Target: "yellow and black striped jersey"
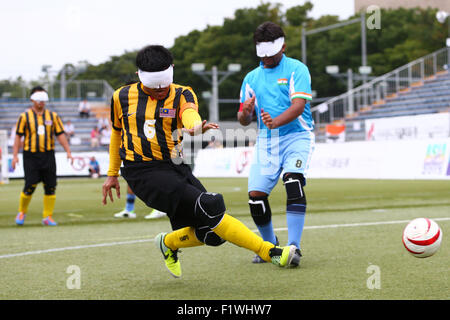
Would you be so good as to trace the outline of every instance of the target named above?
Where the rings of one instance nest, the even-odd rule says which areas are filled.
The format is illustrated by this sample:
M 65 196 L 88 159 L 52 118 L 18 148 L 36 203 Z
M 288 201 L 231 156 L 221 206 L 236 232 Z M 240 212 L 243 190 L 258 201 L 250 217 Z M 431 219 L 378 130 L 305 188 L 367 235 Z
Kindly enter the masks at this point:
M 121 145 L 119 150 L 120 158 L 124 160 L 139 162 L 157 160 L 167 160 L 177 157 L 179 151 L 180 151 L 182 121 L 180 117 L 184 110 L 191 108 L 198 111 L 198 103 L 197 98 L 193 90 L 189 87 L 175 84 L 171 84 L 169 92 L 165 99 L 161 100 L 154 99 L 144 92 L 141 82 L 131 84 L 121 87 L 114 92 L 111 102 L 111 120 L 113 129 L 122 131 L 121 138 Z
M 64 126 L 59 116 L 55 112 L 45 109 L 43 113 L 39 115 L 31 108 L 19 115 L 16 127 L 16 134 L 24 137 L 23 146 L 23 150 L 35 153 L 36 152 L 44 152 L 54 150 L 55 146 L 55 136 L 64 133 Z

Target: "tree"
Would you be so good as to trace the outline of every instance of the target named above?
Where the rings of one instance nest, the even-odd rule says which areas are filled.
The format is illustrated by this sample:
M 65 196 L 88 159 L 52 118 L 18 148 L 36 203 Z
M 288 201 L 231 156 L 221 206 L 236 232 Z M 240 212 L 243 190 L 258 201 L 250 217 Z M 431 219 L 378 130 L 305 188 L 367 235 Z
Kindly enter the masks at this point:
M 29 92 L 26 84 L 22 77 L 18 77 L 18 78 L 14 80 L 10 79 L 6 80 L 1 80 L 0 83 L 0 98 L 15 99 L 20 99 L 27 98 Z
M 300 5 L 292 7 L 286 10 L 285 16 L 287 24 L 291 26 L 295 26 L 297 27 L 302 26 L 303 23 L 307 23 L 312 21 L 312 19 L 308 17 L 308 13 L 312 10 L 313 6 L 312 2 L 307 1 L 304 5 Z
M 197 62 L 205 63 L 207 70 L 215 66 L 224 71 L 229 63 L 240 63 L 243 69 L 226 80 L 220 85 L 220 98 L 238 99 L 242 80 L 246 73 L 259 66 L 259 60 L 255 53 L 255 47 L 253 41 L 253 33 L 257 26 L 265 21 L 272 21 L 281 25 L 286 33 L 287 55 L 301 60 L 301 39 L 302 25 L 304 22 L 309 30 L 333 24 L 340 21 L 338 16 L 325 15 L 317 19 L 310 18 L 309 14 L 313 7 L 311 1 L 301 5 L 292 7 L 284 11 L 281 4 L 262 3 L 255 8 L 244 8 L 236 10 L 233 17 L 225 19 L 222 25 L 208 26 L 203 30 L 194 30 L 175 39 L 174 44 L 170 49 L 174 56 L 175 71 L 174 76 L 175 82 L 185 85 L 190 85 L 198 95 L 201 115 L 206 118 L 208 114 L 207 102 L 203 100 L 201 92 L 211 90 L 210 85 L 191 71 L 191 64 Z M 367 54 L 368 64 L 372 67 L 373 75 L 381 75 L 444 46 L 446 35 L 446 25 L 439 24 L 435 18 L 436 9 L 401 9 L 381 9 L 382 22 L 381 29 L 367 30 Z M 361 64 L 361 39 L 360 24 L 355 24 L 308 36 L 308 67 L 311 73 L 313 90 L 317 91 L 319 97 L 327 97 L 339 94 L 346 90 L 346 84 L 325 73 L 326 65 L 338 65 L 343 72 L 351 67 L 355 73 Z M 115 89 L 129 81 L 138 81 L 135 64 L 136 51 L 131 51 L 119 56 L 113 56 L 107 61 L 96 66 L 90 65 L 85 73 L 79 75 L 77 79 L 106 79 Z M 220 104 L 220 119 L 232 120 L 236 119 L 237 104 Z M 348 19 L 360 17 L 357 13 Z

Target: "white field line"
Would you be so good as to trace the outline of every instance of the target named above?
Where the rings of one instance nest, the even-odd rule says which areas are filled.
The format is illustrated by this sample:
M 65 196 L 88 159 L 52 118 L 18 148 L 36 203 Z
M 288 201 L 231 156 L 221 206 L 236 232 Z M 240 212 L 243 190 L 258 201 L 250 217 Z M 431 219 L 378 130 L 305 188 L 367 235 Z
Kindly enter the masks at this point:
M 65 247 L 41 250 L 23 252 L 10 254 L 0 255 L 0 259 L 19 257 L 31 255 L 37 255 L 45 253 L 49 253 L 66 251 L 84 249 L 88 248 L 107 247 L 112 246 L 133 244 L 140 243 L 151 242 L 155 240 L 152 238 L 150 239 L 145 239 L 124 241 L 103 243 Z M 303 230 L 323 229 L 334 228 L 357 227 L 372 226 L 383 225 L 396 224 L 407 223 L 412 220 L 395 220 L 393 221 L 365 222 L 360 223 L 342 224 L 323 225 L 311 226 L 305 226 Z M 446 221 L 450 220 L 450 217 L 445 217 L 443 218 L 432 218 L 432 220 L 437 221 Z M 287 231 L 287 228 L 275 228 L 274 231 Z M 257 229 L 252 231 L 257 232 Z
M 360 223 L 342 224 L 323 225 L 313 226 L 305 226 L 304 228 L 305 230 L 310 229 L 324 229 L 333 228 L 352 227 L 373 226 L 378 225 L 399 224 L 404 223 L 408 223 L 412 220 L 395 220 L 393 221 L 385 221 Z M 450 217 L 446 217 L 444 218 L 431 218 L 431 220 L 438 221 L 445 221 L 450 220 Z M 274 228 L 274 231 L 287 231 L 287 228 Z

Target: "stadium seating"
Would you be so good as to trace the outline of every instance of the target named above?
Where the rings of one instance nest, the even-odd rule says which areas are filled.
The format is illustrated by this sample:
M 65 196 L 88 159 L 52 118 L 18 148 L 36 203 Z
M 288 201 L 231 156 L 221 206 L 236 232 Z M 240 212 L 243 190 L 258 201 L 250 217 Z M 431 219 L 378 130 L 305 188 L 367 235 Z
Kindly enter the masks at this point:
M 56 111 L 65 124 L 70 119 L 75 128 L 75 136 L 79 138 L 82 142 L 78 145 L 71 145 L 72 152 L 92 151 L 93 150 L 90 145 L 90 134 L 92 129 L 97 126 L 98 118 L 106 116 L 105 110 L 106 108 L 104 102 L 99 102 L 91 103 L 92 116 L 88 119 L 79 117 L 78 108 L 78 101 L 58 102 L 52 102 L 52 101 L 47 104 L 46 108 L 52 111 Z M 0 130 L 6 130 L 8 133 L 8 137 L 10 137 L 12 128 L 16 125 L 16 121 L 21 113 L 31 106 L 29 102 L 0 102 Z M 94 150 L 98 151 L 107 151 L 109 146 L 102 145 Z M 62 146 L 57 142 L 55 145 L 56 152 L 63 151 Z M 10 139 L 9 144 L 9 152 L 12 152 L 12 142 Z
M 365 120 L 369 119 L 402 116 L 409 116 L 442 112 L 450 112 L 450 73 L 446 71 L 426 79 L 420 83 L 406 89 L 393 96 L 360 111 L 355 115 L 348 117 L 345 121 L 346 128 L 345 133 L 345 140 L 350 141 L 365 140 Z
M 412 115 L 450 111 L 450 74 L 446 72 L 424 81 L 421 86 L 415 86 L 403 91 L 392 97 L 385 100 L 384 103 L 372 106 L 366 110 L 360 111 L 358 115 L 352 118 L 352 120 L 361 120 L 369 118 L 374 118 L 400 116 Z

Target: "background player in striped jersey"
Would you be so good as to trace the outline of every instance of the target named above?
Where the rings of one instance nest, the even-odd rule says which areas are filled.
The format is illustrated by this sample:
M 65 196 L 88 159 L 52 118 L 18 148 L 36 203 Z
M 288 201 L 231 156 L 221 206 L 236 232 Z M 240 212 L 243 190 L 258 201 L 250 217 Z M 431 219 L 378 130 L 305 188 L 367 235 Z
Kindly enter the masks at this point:
M 19 160 L 18 155 L 22 137 L 23 137 L 23 163 L 25 178 L 25 185 L 22 192 L 21 191 L 18 213 L 16 217 L 16 225 L 23 225 L 33 193 L 38 183 L 42 181 L 44 185 L 43 212 L 43 217 L 42 224 L 56 227 L 57 223 L 52 219 L 56 196 L 55 193 L 57 183 L 55 153 L 55 137 L 63 147 L 67 154 L 68 159 L 73 162 L 69 144 L 65 135 L 63 123 L 57 113 L 46 109 L 45 105 L 48 100 L 48 94 L 42 87 L 38 86 L 32 89 L 30 99 L 33 105 L 29 109 L 20 115 L 16 127 L 16 134 L 13 147 L 13 154 L 12 167 L 14 170 Z
M 254 36 L 257 56 L 261 58 L 260 65 L 245 76 L 241 89 L 241 105 L 237 116 L 240 123 L 245 126 L 251 123 L 254 111 L 256 111 L 259 133 L 255 147 L 254 160 L 251 166 L 248 183 L 249 201 L 251 215 L 264 240 L 277 244 L 277 240 L 272 226 L 271 211 L 268 196 L 277 183 L 281 175 L 285 186 L 287 198 L 287 205 L 286 209 L 288 233 L 288 245 L 294 245 L 300 250 L 300 242 L 303 229 L 306 209 L 306 198 L 303 188 L 306 183 L 305 176 L 314 147 L 314 124 L 311 114 L 309 101 L 312 100 L 311 89 L 311 78 L 307 67 L 299 61 L 285 56 L 284 32 L 280 26 L 271 22 L 265 22 L 256 29 Z M 253 258 L 254 263 L 265 262 L 258 255 Z

